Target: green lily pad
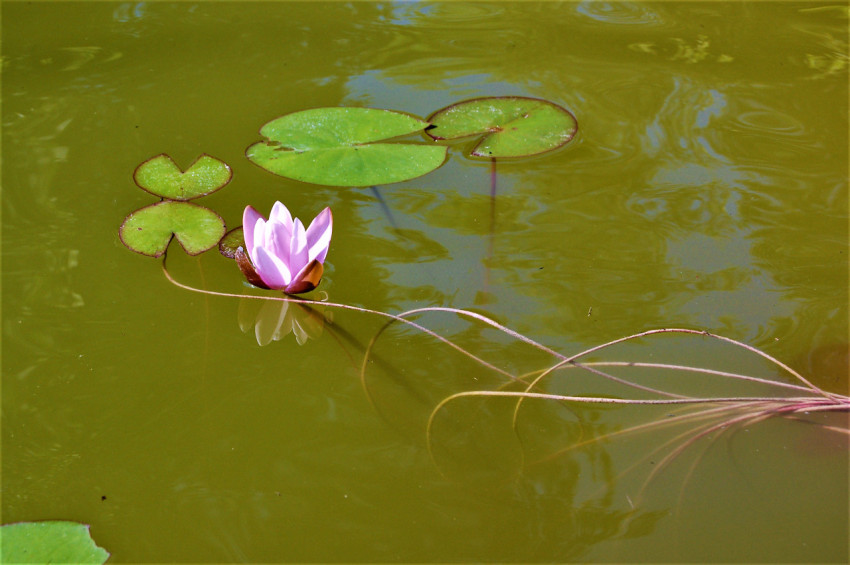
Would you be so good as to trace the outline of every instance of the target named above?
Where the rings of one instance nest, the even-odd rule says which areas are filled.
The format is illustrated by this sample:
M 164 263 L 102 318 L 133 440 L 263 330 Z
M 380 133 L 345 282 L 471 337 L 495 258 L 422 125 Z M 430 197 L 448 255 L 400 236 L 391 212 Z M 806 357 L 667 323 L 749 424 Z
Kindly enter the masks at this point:
M 219 243 L 219 252 L 224 256 L 228 258 L 235 259 L 237 250 L 240 246 L 245 250 L 245 246 L 243 228 L 240 226 L 226 233 Z
M 187 202 L 165 200 L 137 210 L 126 217 L 119 229 L 120 240 L 131 250 L 144 255 L 160 257 L 164 252 L 174 236 L 186 252 L 190 255 L 197 255 L 214 247 L 226 233 L 225 221 L 210 209 Z
M 155 195 L 168 199 L 182 201 L 191 200 L 215 192 L 229 183 L 232 178 L 232 171 L 226 163 L 209 155 L 203 154 L 185 171 L 181 171 L 171 157 L 166 154 L 160 154 L 144 162 L 137 167 L 134 173 L 134 180 L 140 188 Z
M 427 119 L 432 125 L 425 133 L 437 140 L 452 140 L 478 135 L 482 136 L 469 155 L 475 157 L 500 158 L 525 157 L 551 151 L 564 145 L 573 139 L 577 131 L 577 121 L 569 111 L 553 103 L 539 99 L 523 97 L 489 97 L 469 100 L 457 103 L 437 111 Z
M 305 110 L 285 115 L 269 122 L 261 128 L 260 134 L 267 139 L 249 146 L 245 152 L 248 159 L 272 173 L 289 178 L 320 185 L 361 187 L 405 181 L 425 174 L 439 167 L 445 160 L 448 147 L 415 143 L 378 143 L 385 140 L 407 135 L 424 130 L 430 124 L 410 115 L 393 111 L 363 108 L 330 107 Z
M 0 563 L 55 563 L 102 564 L 110 557 L 110 553 L 95 544 L 90 535 L 88 525 L 66 521 L 45 521 L 43 522 L 29 522 L 10 524 L 0 527 Z

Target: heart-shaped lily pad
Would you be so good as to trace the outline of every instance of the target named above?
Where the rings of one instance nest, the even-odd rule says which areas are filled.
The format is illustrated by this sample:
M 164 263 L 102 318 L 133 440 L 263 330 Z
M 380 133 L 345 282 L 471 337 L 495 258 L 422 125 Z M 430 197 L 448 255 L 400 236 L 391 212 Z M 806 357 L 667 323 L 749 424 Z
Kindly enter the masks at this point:
M 43 522 L 26 522 L 10 524 L 0 527 L 0 563 L 54 563 L 103 564 L 109 559 L 110 553 L 95 544 L 90 535 L 88 525 L 66 521 L 45 521 Z
M 577 131 L 577 121 L 569 111 L 553 103 L 539 99 L 523 97 L 489 97 L 469 100 L 457 103 L 437 111 L 427 119 L 433 125 L 426 130 L 428 135 L 437 140 L 452 140 L 477 135 L 483 136 L 469 154 L 475 157 L 500 158 L 525 157 L 551 151 L 566 144 L 573 139 Z
M 329 107 L 305 110 L 285 115 L 265 124 L 259 132 L 268 140 L 253 144 L 245 151 L 248 159 L 272 173 L 289 178 L 320 185 L 361 187 L 404 181 L 423 175 L 439 167 L 445 160 L 448 147 L 415 143 L 377 143 L 424 130 L 429 124 L 416 117 L 396 111 L 362 108 Z
M 226 233 L 225 221 L 210 209 L 187 202 L 180 202 L 165 200 L 137 210 L 129 215 L 119 228 L 119 234 L 122 241 L 128 248 L 140 254 L 156 257 L 162 256 L 174 236 L 189 255 L 197 255 L 214 247 Z
M 172 200 L 185 201 L 194 199 L 215 192 L 229 183 L 232 177 L 232 172 L 229 166 L 221 160 L 203 153 L 185 172 L 180 170 L 171 157 L 166 154 L 160 154 L 140 164 L 134 172 L 134 180 L 139 187 L 155 195 Z

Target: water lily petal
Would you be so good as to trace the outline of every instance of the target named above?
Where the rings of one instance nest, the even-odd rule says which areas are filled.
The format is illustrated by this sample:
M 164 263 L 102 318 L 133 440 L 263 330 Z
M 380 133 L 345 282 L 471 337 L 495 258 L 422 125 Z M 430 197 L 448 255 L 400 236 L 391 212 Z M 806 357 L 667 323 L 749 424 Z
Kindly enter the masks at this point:
M 328 250 L 332 234 L 333 220 L 331 209 L 328 206 L 315 217 L 306 231 L 306 235 L 309 252 L 309 260 L 315 259 L 323 263 L 327 255 Z
M 293 222 L 293 219 L 291 214 L 284 204 L 279 201 L 276 201 L 272 209 L 269 217 L 269 221 L 278 221 L 284 224 L 291 230 Z
M 300 271 L 296 274 L 292 281 L 284 290 L 287 294 L 298 294 L 311 291 L 316 288 L 321 280 L 323 273 L 323 265 L 318 260 L 314 260 L 309 263 Z
M 284 262 L 270 254 L 264 247 L 258 246 L 256 249 L 256 257 L 253 258 L 256 272 L 267 286 L 272 289 L 284 289 L 291 281 L 291 273 L 288 267 Z
M 291 253 L 292 227 L 286 225 L 286 224 L 276 220 L 271 220 L 265 224 L 265 239 L 263 246 L 270 254 L 284 263 L 290 273 L 295 272 L 301 268 L 301 264 L 296 266 L 292 264 Z
M 245 208 L 243 215 L 243 235 L 249 257 L 253 257 L 255 241 L 262 241 L 262 238 L 255 237 L 256 232 L 262 233 L 265 220 L 263 216 L 255 209 L 250 205 Z
M 294 275 L 309 263 L 309 256 L 305 229 L 300 220 L 295 218 L 290 242 L 289 261 L 289 267 Z
M 257 247 L 265 246 L 267 221 L 263 218 L 259 218 L 254 225 L 253 240 L 251 247 L 247 247 L 247 241 L 246 246 L 249 257 L 253 257 Z

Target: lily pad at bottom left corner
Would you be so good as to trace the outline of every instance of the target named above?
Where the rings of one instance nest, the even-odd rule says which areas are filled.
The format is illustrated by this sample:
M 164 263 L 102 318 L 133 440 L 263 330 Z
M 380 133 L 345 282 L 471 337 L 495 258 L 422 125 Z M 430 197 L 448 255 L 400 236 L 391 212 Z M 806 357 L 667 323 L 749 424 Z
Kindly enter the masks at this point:
M 128 215 L 119 229 L 120 240 L 130 249 L 138 253 L 158 258 L 164 254 L 172 238 L 176 238 L 180 244 L 189 255 L 197 255 L 215 247 L 226 232 L 225 221 L 210 209 L 187 202 L 165 200 L 137 210 Z
M 44 521 L 42 522 L 24 522 L 5 525 L 0 528 L 0 563 L 53 563 L 102 564 L 109 559 L 110 553 L 96 544 L 89 534 L 89 525 L 67 521 Z

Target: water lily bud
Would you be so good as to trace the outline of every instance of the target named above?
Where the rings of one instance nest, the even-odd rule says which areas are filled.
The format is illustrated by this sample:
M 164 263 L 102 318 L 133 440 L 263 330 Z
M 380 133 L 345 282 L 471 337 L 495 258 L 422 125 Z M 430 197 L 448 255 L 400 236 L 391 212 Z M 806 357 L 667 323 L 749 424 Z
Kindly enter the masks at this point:
M 314 289 L 320 282 L 323 272 L 323 263 L 327 255 L 332 233 L 333 218 L 330 208 L 326 208 L 317 215 L 306 229 L 298 218 L 293 219 L 287 208 L 280 202 L 275 202 L 268 221 L 251 206 L 247 206 L 243 214 L 243 232 L 246 250 L 237 250 L 236 261 L 250 283 L 263 288 L 281 290 L 288 294 L 300 294 Z

